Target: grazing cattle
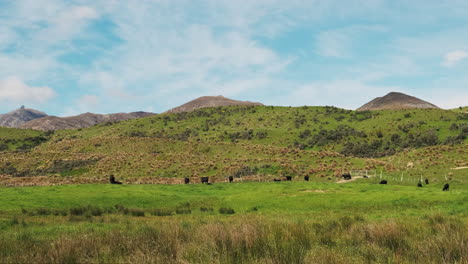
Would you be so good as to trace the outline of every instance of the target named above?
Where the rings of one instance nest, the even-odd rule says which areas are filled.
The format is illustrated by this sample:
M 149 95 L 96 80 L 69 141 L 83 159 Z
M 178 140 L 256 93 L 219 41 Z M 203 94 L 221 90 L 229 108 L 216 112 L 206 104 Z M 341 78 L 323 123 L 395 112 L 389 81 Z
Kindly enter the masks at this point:
M 342 177 L 346 180 L 351 180 L 352 177 L 351 176 L 349 173 L 345 173 L 347 174 L 342 174 Z
M 286 176 L 286 181 L 292 181 L 292 176 Z
M 387 180 L 381 180 L 379 184 L 387 184 Z
M 209 181 L 209 177 L 201 177 L 201 183 L 204 184 L 202 183 L 207 183 L 208 185 Z
M 109 179 L 111 184 L 123 184 L 120 182 L 116 181 L 114 175 L 111 175 Z
M 449 191 L 449 185 L 450 184 L 446 183 L 443 188 L 443 191 Z
M 425 182 L 425 184 L 429 184 L 429 181 L 426 177 Z
M 423 187 L 422 183 L 420 182 L 418 182 L 417 187 Z
M 309 176 L 304 176 L 304 180 L 306 181 L 309 181 Z
M 188 178 L 184 178 L 184 182 L 185 184 L 189 184 L 190 183 L 190 179 Z
M 281 182 L 281 179 L 273 179 L 274 182 Z
M 229 176 L 228 179 L 230 183 L 232 183 L 234 179 L 233 176 Z

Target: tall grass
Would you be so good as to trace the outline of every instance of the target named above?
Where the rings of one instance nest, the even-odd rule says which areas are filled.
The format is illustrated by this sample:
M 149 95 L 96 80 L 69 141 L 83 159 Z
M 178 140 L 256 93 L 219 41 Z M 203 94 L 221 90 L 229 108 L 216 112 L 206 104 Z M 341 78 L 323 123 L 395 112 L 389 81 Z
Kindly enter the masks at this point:
M 201 218 L 191 218 L 184 216 L 132 218 L 124 215 L 117 215 L 122 221 L 105 223 L 112 228 L 100 230 L 89 227 L 87 223 L 77 223 L 76 230 L 72 233 L 55 230 L 53 235 L 45 236 L 37 236 L 37 228 L 12 224 L 0 236 L 0 263 L 269 263 L 273 264 L 288 263 L 468 263 L 468 230 L 465 223 L 454 218 L 440 215 L 408 221 L 399 220 L 371 221 L 358 217 L 346 217 L 321 221 L 289 219 L 275 220 L 259 216 L 244 216 Z M 108 221 L 107 216 L 102 216 L 103 221 Z

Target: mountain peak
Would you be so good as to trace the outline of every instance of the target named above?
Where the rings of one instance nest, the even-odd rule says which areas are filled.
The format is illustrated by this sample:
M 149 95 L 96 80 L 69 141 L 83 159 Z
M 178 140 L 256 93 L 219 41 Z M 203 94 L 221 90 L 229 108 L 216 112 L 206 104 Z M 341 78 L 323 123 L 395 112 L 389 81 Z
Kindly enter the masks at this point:
M 18 109 L 10 112 L 6 114 L 0 115 L 0 126 L 7 127 L 11 127 L 15 128 L 19 127 L 25 123 L 29 121 L 47 116 L 47 114 L 37 110 L 27 108 L 23 105 Z
M 189 102 L 178 107 L 169 110 L 165 113 L 171 113 L 190 112 L 202 108 L 212 107 L 231 106 L 253 105 L 258 106 L 263 104 L 255 102 L 245 101 L 239 101 L 230 99 L 220 95 L 216 96 L 203 96 Z
M 404 109 L 428 109 L 439 108 L 433 104 L 412 96 L 403 93 L 397 92 L 391 92 L 386 95 L 382 97 L 378 97 L 366 104 L 357 109 L 357 111 L 374 110 L 382 110 L 389 109 L 393 110 Z

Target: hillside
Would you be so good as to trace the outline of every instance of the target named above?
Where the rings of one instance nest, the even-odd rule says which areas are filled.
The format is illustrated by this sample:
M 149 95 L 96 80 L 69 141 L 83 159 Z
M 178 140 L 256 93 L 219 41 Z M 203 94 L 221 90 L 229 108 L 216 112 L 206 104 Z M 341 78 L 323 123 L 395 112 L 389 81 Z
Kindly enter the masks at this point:
M 190 113 L 164 114 L 112 124 L 107 123 L 80 130 L 63 130 L 55 132 L 48 141 L 25 153 L 5 152 L 0 158 L 0 172 L 14 177 L 8 180 L 9 184 L 37 184 L 50 181 L 93 182 L 107 182 L 108 174 L 113 174 L 129 183 L 161 183 L 180 182 L 182 177 L 214 176 L 218 181 L 230 175 L 256 179 L 270 179 L 287 175 L 297 176 L 311 175 L 317 180 L 327 180 L 353 169 L 379 170 L 389 174 L 397 174 L 401 171 L 414 176 L 419 175 L 421 168 L 434 168 L 438 178 L 448 174 L 451 167 L 464 166 L 466 159 L 467 114 L 437 109 L 422 109 L 391 111 L 351 111 L 330 107 L 288 107 L 246 106 L 199 109 Z M 413 149 L 422 151 L 429 148 L 441 149 L 415 158 L 400 157 L 398 162 L 391 158 Z M 59 177 L 38 181 L 17 176 L 55 176 Z M 403 160 L 417 164 L 414 171 L 408 171 Z M 456 171 L 454 175 L 461 175 L 462 171 Z M 432 165 L 436 159 L 440 164 Z
M 410 109 L 433 109 L 438 107 L 428 102 L 422 100 L 415 97 L 411 96 L 401 93 L 396 92 L 392 92 L 382 97 L 378 97 L 366 104 L 357 109 L 357 111 L 376 110 L 383 110 L 387 109 L 387 110 Z
M 264 104 L 254 102 L 244 101 L 238 101 L 223 97 L 224 96 L 204 96 L 191 101 L 178 107 L 169 110 L 165 113 L 173 113 L 190 112 L 198 109 L 211 107 L 232 106 L 259 106 Z
M 19 127 L 25 123 L 29 121 L 47 116 L 48 115 L 44 113 L 33 109 L 29 109 L 22 106 L 22 107 L 18 109 L 5 114 L 0 114 L 0 127 L 8 127 L 15 128 Z
M 45 133 L 41 131 L 37 131 L 28 129 L 21 129 L 0 127 L 0 152 L 4 151 L 15 150 L 28 150 L 45 142 L 49 140 L 51 133 Z M 7 153 L 2 153 L 2 155 L 7 155 Z
M 33 130 L 51 131 L 67 129 L 74 129 L 85 128 L 93 126 L 97 124 L 109 122 L 118 122 L 131 119 L 146 117 L 153 115 L 153 113 L 141 112 L 135 112 L 131 113 L 121 113 L 104 115 L 89 113 L 82 114 L 77 116 L 67 117 L 63 117 L 49 116 L 33 120 L 28 122 L 21 125 L 20 128 L 35 129 Z

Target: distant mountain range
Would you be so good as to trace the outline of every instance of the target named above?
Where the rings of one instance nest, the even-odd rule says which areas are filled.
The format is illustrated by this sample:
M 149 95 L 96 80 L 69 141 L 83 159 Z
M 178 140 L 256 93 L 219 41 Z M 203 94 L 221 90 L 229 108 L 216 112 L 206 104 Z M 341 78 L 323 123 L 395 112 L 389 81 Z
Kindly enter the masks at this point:
M 97 124 L 108 122 L 115 122 L 138 118 L 154 115 L 154 113 L 143 112 L 121 113 L 103 115 L 90 113 L 81 114 L 76 116 L 66 117 L 49 116 L 45 113 L 32 109 L 26 108 L 23 106 L 18 109 L 5 114 L 0 115 L 0 127 L 22 128 L 49 131 L 67 129 L 87 128 Z
M 55 130 L 72 129 L 85 128 L 93 126 L 97 124 L 109 122 L 117 122 L 132 119 L 146 117 L 154 115 L 154 113 L 140 112 L 135 112 L 131 113 L 121 113 L 104 115 L 89 113 L 68 117 L 64 117 L 48 116 L 32 120 L 19 126 L 19 128 L 23 128 L 47 131 Z
M 392 92 L 382 97 L 378 97 L 368 103 L 357 109 L 357 111 L 374 110 L 388 110 L 409 109 L 429 109 L 440 108 L 435 105 L 412 96 L 401 93 L 396 92 Z
M 24 128 L 47 131 L 51 130 L 74 129 L 89 127 L 98 124 L 108 122 L 115 122 L 138 118 L 147 117 L 155 114 L 154 113 L 142 112 L 124 113 L 110 114 L 104 115 L 89 113 L 81 114 L 76 116 L 66 117 L 49 116 L 45 113 L 35 110 L 23 107 L 21 108 L 0 116 L 0 126 L 7 127 Z M 412 96 L 396 92 L 392 92 L 382 97 L 378 97 L 357 109 L 357 111 L 374 110 L 387 110 L 410 109 L 416 108 L 421 109 L 439 108 L 435 105 Z M 240 101 L 234 100 L 221 96 L 204 96 L 169 110 L 164 113 L 175 113 L 190 112 L 198 109 L 210 107 L 233 106 L 263 106 L 262 103 L 246 101 Z

